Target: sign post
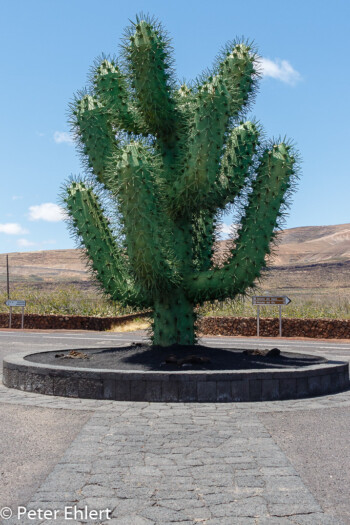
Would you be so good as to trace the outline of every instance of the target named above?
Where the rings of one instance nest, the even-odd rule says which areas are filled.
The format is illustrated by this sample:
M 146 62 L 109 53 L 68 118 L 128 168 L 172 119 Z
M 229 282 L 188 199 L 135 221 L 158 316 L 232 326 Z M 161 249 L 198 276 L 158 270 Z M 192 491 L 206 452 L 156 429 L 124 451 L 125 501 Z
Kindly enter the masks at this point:
M 9 328 L 13 327 L 12 326 L 12 308 L 15 307 L 21 307 L 22 311 L 21 322 L 21 327 L 23 330 L 24 326 L 24 309 L 26 305 L 26 301 L 24 300 L 12 300 L 8 299 L 5 303 L 10 309 L 9 316 Z
M 8 255 L 6 255 L 6 261 L 7 277 L 7 298 L 10 299 L 10 295 L 9 280 L 9 264 Z
M 288 305 L 292 300 L 286 296 L 252 296 L 252 304 L 257 306 L 257 335 L 259 338 L 260 318 L 260 305 L 279 305 L 279 336 L 282 336 L 282 305 Z

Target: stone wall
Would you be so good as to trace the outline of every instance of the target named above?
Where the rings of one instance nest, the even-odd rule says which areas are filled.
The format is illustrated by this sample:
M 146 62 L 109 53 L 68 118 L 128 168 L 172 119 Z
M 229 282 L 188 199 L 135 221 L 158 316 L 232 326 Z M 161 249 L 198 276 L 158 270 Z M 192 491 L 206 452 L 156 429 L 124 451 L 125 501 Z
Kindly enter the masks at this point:
M 24 314 L 24 329 L 57 329 L 80 330 L 91 330 L 104 331 L 133 319 L 147 317 L 149 313 L 140 313 L 117 317 L 98 317 L 76 316 Z M 282 322 L 283 336 L 288 337 L 301 337 L 350 339 L 350 320 L 320 319 L 293 319 L 283 318 Z M 198 321 L 199 332 L 203 335 L 219 335 L 228 336 L 232 335 L 251 336 L 256 336 L 256 318 L 224 317 L 204 317 Z M 260 322 L 260 336 L 267 337 L 274 337 L 279 335 L 278 319 L 262 318 Z M 5 313 L 0 313 L 0 328 L 9 328 L 9 315 Z M 12 314 L 12 328 L 21 328 L 21 314 Z
M 144 313 L 139 313 L 116 317 L 102 317 L 51 315 L 25 314 L 24 317 L 24 329 L 55 329 L 78 330 L 91 330 L 102 331 L 111 329 L 114 326 L 124 324 L 124 323 L 133 319 L 145 317 L 150 314 Z M 9 328 L 9 314 L 5 313 L 0 313 L 0 328 Z M 21 328 L 21 314 L 16 314 L 12 313 L 12 328 Z
M 350 320 L 322 319 L 294 319 L 282 318 L 282 336 L 287 337 L 335 338 L 344 339 L 350 338 Z M 199 330 L 204 335 L 224 335 L 256 336 L 257 332 L 257 323 L 256 318 L 213 317 L 204 317 L 199 322 Z M 279 323 L 278 319 L 268 318 L 260 318 L 260 336 L 265 337 L 274 337 L 279 335 Z

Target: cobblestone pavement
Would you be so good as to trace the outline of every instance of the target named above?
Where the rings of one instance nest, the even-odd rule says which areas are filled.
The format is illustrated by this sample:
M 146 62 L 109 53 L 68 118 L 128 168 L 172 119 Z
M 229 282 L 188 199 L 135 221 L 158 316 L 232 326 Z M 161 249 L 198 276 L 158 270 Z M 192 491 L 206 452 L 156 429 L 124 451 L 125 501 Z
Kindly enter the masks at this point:
M 345 525 L 336 514 L 336 508 L 328 505 L 326 513 L 316 490 L 310 490 L 260 418 L 261 414 L 311 412 L 315 414 L 326 409 L 350 407 L 350 392 L 325 397 L 302 400 L 255 403 L 204 404 L 135 403 L 69 399 L 32 394 L 8 389 L 0 386 L 0 402 L 48 408 L 91 411 L 91 416 L 74 440 L 68 443 L 66 451 L 45 480 L 26 502 L 18 502 L 31 510 L 46 509 L 58 510 L 57 519 L 52 521 L 25 516 L 2 521 L 11 525 L 67 524 L 156 525 L 178 524 L 235 525 Z M 106 514 L 101 513 L 101 518 L 81 518 L 78 512 L 75 520 L 64 518 L 64 508 L 76 506 L 80 509 L 111 511 L 111 519 L 106 519 Z
M 32 498 L 29 507 L 33 509 L 42 508 L 63 509 L 64 505 L 78 503 L 79 508 L 112 509 L 110 524 L 175 524 L 205 523 L 209 525 L 240 524 L 330 524 L 340 523 L 333 517 L 327 517 L 269 434 L 254 414 L 237 413 L 232 406 L 144 404 L 120 403 L 111 410 L 101 409 L 94 414 L 58 464 Z M 66 523 L 63 518 L 55 523 Z

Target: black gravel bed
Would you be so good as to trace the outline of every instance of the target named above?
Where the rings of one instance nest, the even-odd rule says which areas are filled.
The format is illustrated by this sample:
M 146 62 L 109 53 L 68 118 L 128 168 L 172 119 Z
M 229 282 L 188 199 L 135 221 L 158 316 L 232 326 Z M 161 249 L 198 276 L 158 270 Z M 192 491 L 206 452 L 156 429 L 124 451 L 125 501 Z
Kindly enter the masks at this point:
M 279 369 L 295 368 L 315 365 L 328 362 L 325 358 L 303 354 L 281 351 L 279 355 L 253 355 L 251 350 L 247 351 L 243 349 L 229 349 L 215 348 L 202 345 L 197 345 L 190 347 L 172 347 L 167 349 L 154 347 L 141 343 L 122 347 L 94 348 L 85 348 L 73 351 L 79 356 L 75 358 L 64 357 L 69 355 L 70 350 L 44 352 L 32 354 L 24 357 L 28 361 L 49 365 L 72 367 L 115 370 L 139 370 L 168 371 L 191 370 L 245 370 L 274 368 Z

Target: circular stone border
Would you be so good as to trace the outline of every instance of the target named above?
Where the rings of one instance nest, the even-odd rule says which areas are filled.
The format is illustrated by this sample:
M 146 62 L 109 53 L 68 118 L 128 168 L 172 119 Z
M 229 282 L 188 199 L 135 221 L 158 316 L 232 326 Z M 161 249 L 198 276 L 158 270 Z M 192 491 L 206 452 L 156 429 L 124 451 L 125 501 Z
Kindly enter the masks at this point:
M 349 363 L 340 361 L 331 361 L 301 368 L 226 371 L 142 371 L 75 368 L 64 366 L 52 366 L 24 360 L 31 354 L 21 352 L 4 358 L 3 365 L 3 384 L 8 387 L 24 391 L 56 396 L 91 399 L 101 399 L 121 401 L 176 402 L 244 402 L 282 400 L 324 395 L 340 392 L 349 388 Z

